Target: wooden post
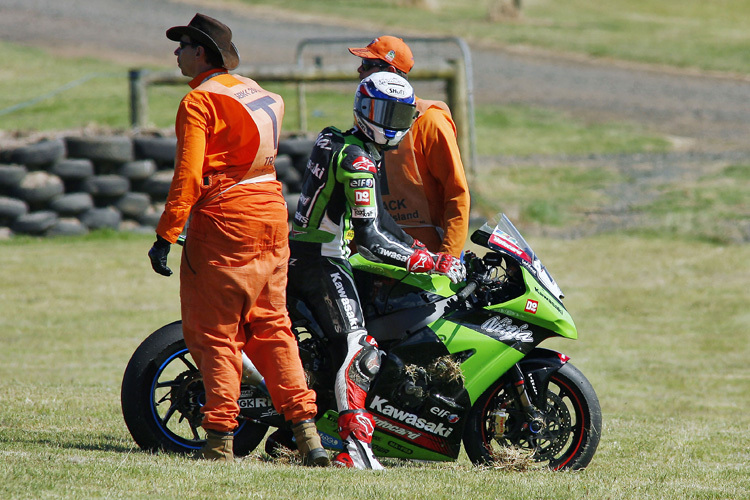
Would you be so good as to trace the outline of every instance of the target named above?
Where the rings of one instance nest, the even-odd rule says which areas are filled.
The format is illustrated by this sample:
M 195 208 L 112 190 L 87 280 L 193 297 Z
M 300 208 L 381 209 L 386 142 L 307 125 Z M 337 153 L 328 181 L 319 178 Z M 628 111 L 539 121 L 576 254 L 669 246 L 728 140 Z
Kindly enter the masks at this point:
M 135 129 L 141 129 L 146 125 L 148 112 L 148 97 L 147 97 L 145 77 L 146 70 L 138 69 L 130 69 L 129 74 L 130 98 L 131 127 Z
M 448 97 L 448 102 L 457 130 L 457 141 L 461 152 L 463 164 L 471 165 L 471 152 L 470 129 L 469 124 L 470 122 L 467 87 L 464 64 L 462 60 L 453 60 L 449 63 L 454 67 L 451 77 L 446 79 L 447 86 L 446 90 Z
M 306 92 L 305 83 L 301 82 L 297 84 L 297 92 L 298 114 L 298 120 L 299 130 L 304 133 L 308 132 L 307 131 L 307 113 Z

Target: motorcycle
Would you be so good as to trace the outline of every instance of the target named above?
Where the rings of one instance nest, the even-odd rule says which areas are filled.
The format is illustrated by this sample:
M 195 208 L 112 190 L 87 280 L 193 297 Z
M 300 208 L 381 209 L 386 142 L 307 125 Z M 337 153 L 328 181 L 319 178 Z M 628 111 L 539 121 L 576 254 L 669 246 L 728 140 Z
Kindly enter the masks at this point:
M 397 267 L 369 261 L 356 253 L 351 259 L 369 334 L 375 338 L 382 353 L 381 368 L 373 381 L 365 403 L 376 424 L 372 445 L 375 455 L 382 458 L 440 461 L 457 460 L 462 445 L 473 464 L 492 464 L 510 448 L 519 448 L 537 462 L 555 470 L 584 468 L 590 463 L 599 443 L 602 425 L 601 408 L 592 385 L 564 354 L 537 346 L 550 337 L 577 338 L 576 326 L 562 302 L 563 293 L 543 264 L 508 218 L 501 213 L 496 224 L 485 224 L 471 235 L 472 242 L 488 250 L 483 257 L 466 250 L 467 282 L 453 285 L 445 276 L 410 273 Z M 121 389 L 121 403 L 125 422 L 136 443 L 144 450 L 163 450 L 187 453 L 200 448 L 204 441 L 200 409 L 205 400 L 202 378 L 183 341 L 180 320 L 154 331 L 135 351 L 126 368 Z M 336 368 L 331 361 L 327 340 L 303 303 L 290 298 L 288 306 L 309 386 L 316 392 L 318 409 L 317 427 L 325 448 L 336 451 L 344 448 L 338 434 L 333 382 Z M 261 443 L 270 427 L 285 427 L 284 418 L 276 412 L 260 376 L 245 355 L 234 454 L 247 455 Z

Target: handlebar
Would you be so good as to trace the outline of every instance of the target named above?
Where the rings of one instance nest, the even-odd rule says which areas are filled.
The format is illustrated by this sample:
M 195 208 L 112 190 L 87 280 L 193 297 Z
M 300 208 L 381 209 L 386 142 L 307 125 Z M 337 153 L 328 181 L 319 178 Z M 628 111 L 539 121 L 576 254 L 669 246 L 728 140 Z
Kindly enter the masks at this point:
M 466 286 L 456 293 L 456 297 L 461 301 L 465 300 L 477 289 L 478 283 L 471 279 L 467 281 Z

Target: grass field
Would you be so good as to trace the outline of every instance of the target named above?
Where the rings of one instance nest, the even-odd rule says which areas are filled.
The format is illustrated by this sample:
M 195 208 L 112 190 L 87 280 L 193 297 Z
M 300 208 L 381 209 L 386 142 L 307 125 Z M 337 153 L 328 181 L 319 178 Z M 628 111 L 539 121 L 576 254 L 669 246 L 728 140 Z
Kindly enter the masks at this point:
M 585 55 L 680 67 L 746 74 L 750 73 L 750 60 L 747 56 L 747 47 L 750 42 L 750 4 L 745 0 L 664 0 L 657 2 L 649 0 L 571 0 L 564 2 L 553 0 L 522 0 L 520 17 L 501 16 L 492 21 L 490 14 L 502 3 L 510 4 L 512 0 L 372 0 L 368 2 L 350 2 L 346 0 L 328 0 L 324 2 L 303 0 L 230 0 L 237 3 L 268 7 L 268 11 L 279 15 L 284 12 L 340 19 L 354 26 L 367 25 L 368 29 L 378 28 L 389 33 L 430 33 L 464 37 L 468 40 L 501 45 L 526 46 Z
M 545 498 L 640 499 L 750 499 L 750 417 L 747 412 L 750 390 L 747 285 L 750 280 L 750 248 L 629 236 L 604 236 L 569 241 L 535 238 L 529 240 L 560 284 L 580 333 L 579 341 L 550 341 L 546 346 L 566 352 L 595 386 L 603 408 L 603 438 L 590 468 L 580 473 L 508 472 L 473 468 L 463 454 L 457 463 L 427 464 L 392 462 L 384 473 L 312 469 L 264 462 L 257 454 L 232 466 L 193 462 L 181 456 L 144 454 L 134 444 L 120 415 L 119 396 L 120 381 L 129 356 L 148 333 L 179 316 L 177 278 L 162 278 L 151 271 L 145 253 L 152 240 L 147 236 L 96 234 L 84 238 L 48 240 L 19 239 L 0 243 L 0 497 L 5 498 L 326 498 L 538 499 Z M 170 263 L 177 265 L 179 249 L 170 254 Z
M 423 499 L 647 499 L 750 500 L 750 367 L 748 288 L 750 281 L 750 247 L 738 233 L 747 221 L 748 165 L 733 165 L 706 174 L 688 184 L 655 183 L 646 199 L 630 208 L 644 219 L 636 229 L 574 239 L 536 236 L 561 233 L 591 211 L 605 211 L 614 201 L 612 186 L 631 184 L 634 179 L 616 169 L 558 165 L 550 168 L 489 166 L 473 186 L 484 211 L 503 209 L 510 214 L 566 293 L 566 304 L 578 326 L 580 339 L 541 344 L 567 353 L 594 385 L 603 408 L 603 437 L 590 467 L 579 473 L 513 472 L 474 468 L 463 453 L 455 464 L 388 462 L 384 472 L 307 469 L 263 460 L 258 453 L 232 466 L 195 462 L 179 455 L 141 453 L 128 433 L 119 408 L 120 382 L 130 355 L 151 331 L 179 317 L 178 279 L 154 275 L 145 255 L 153 239 L 144 235 L 99 233 L 73 239 L 16 238 L 0 242 L 0 497 L 9 499 L 108 498 Z M 332 14 L 404 30 L 418 29 L 427 18 L 433 34 L 467 34 L 490 43 L 531 45 L 597 56 L 749 74 L 750 3 L 743 0 L 649 2 L 642 0 L 569 1 L 525 0 L 521 19 L 487 22 L 488 1 L 435 1 L 440 9 L 433 12 L 402 7 L 385 16 L 383 8 L 406 2 L 395 0 L 356 3 L 336 0 L 325 3 Z M 7 132 L 127 126 L 127 67 L 91 59 L 59 60 L 41 51 L 0 42 L 5 57 L 0 75 L 0 111 L 52 92 L 85 77 L 88 85 L 71 87 L 2 118 L 0 129 Z M 513 107 L 477 111 L 479 155 L 497 155 L 493 138 L 504 134 L 503 155 L 666 151 L 670 144 L 629 124 L 588 125 L 547 110 Z M 170 128 L 182 87 L 154 91 L 150 104 L 155 127 Z M 248 3 L 320 13 L 320 2 L 254 0 Z M 318 113 L 310 128 L 350 120 L 348 109 L 338 114 Z M 311 101 L 311 109 L 326 109 L 341 96 L 322 93 Z M 170 265 L 178 267 L 179 248 L 170 253 Z

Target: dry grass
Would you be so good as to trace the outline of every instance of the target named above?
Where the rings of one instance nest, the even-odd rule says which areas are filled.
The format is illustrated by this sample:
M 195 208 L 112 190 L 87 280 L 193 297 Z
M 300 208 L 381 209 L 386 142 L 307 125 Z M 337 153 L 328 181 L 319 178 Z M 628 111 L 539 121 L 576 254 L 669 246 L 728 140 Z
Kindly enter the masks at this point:
M 532 459 L 533 450 L 525 450 L 515 447 L 503 447 L 493 451 L 492 456 L 492 461 L 484 467 L 494 470 L 513 472 L 527 472 L 533 469 L 538 469 L 539 465 Z

